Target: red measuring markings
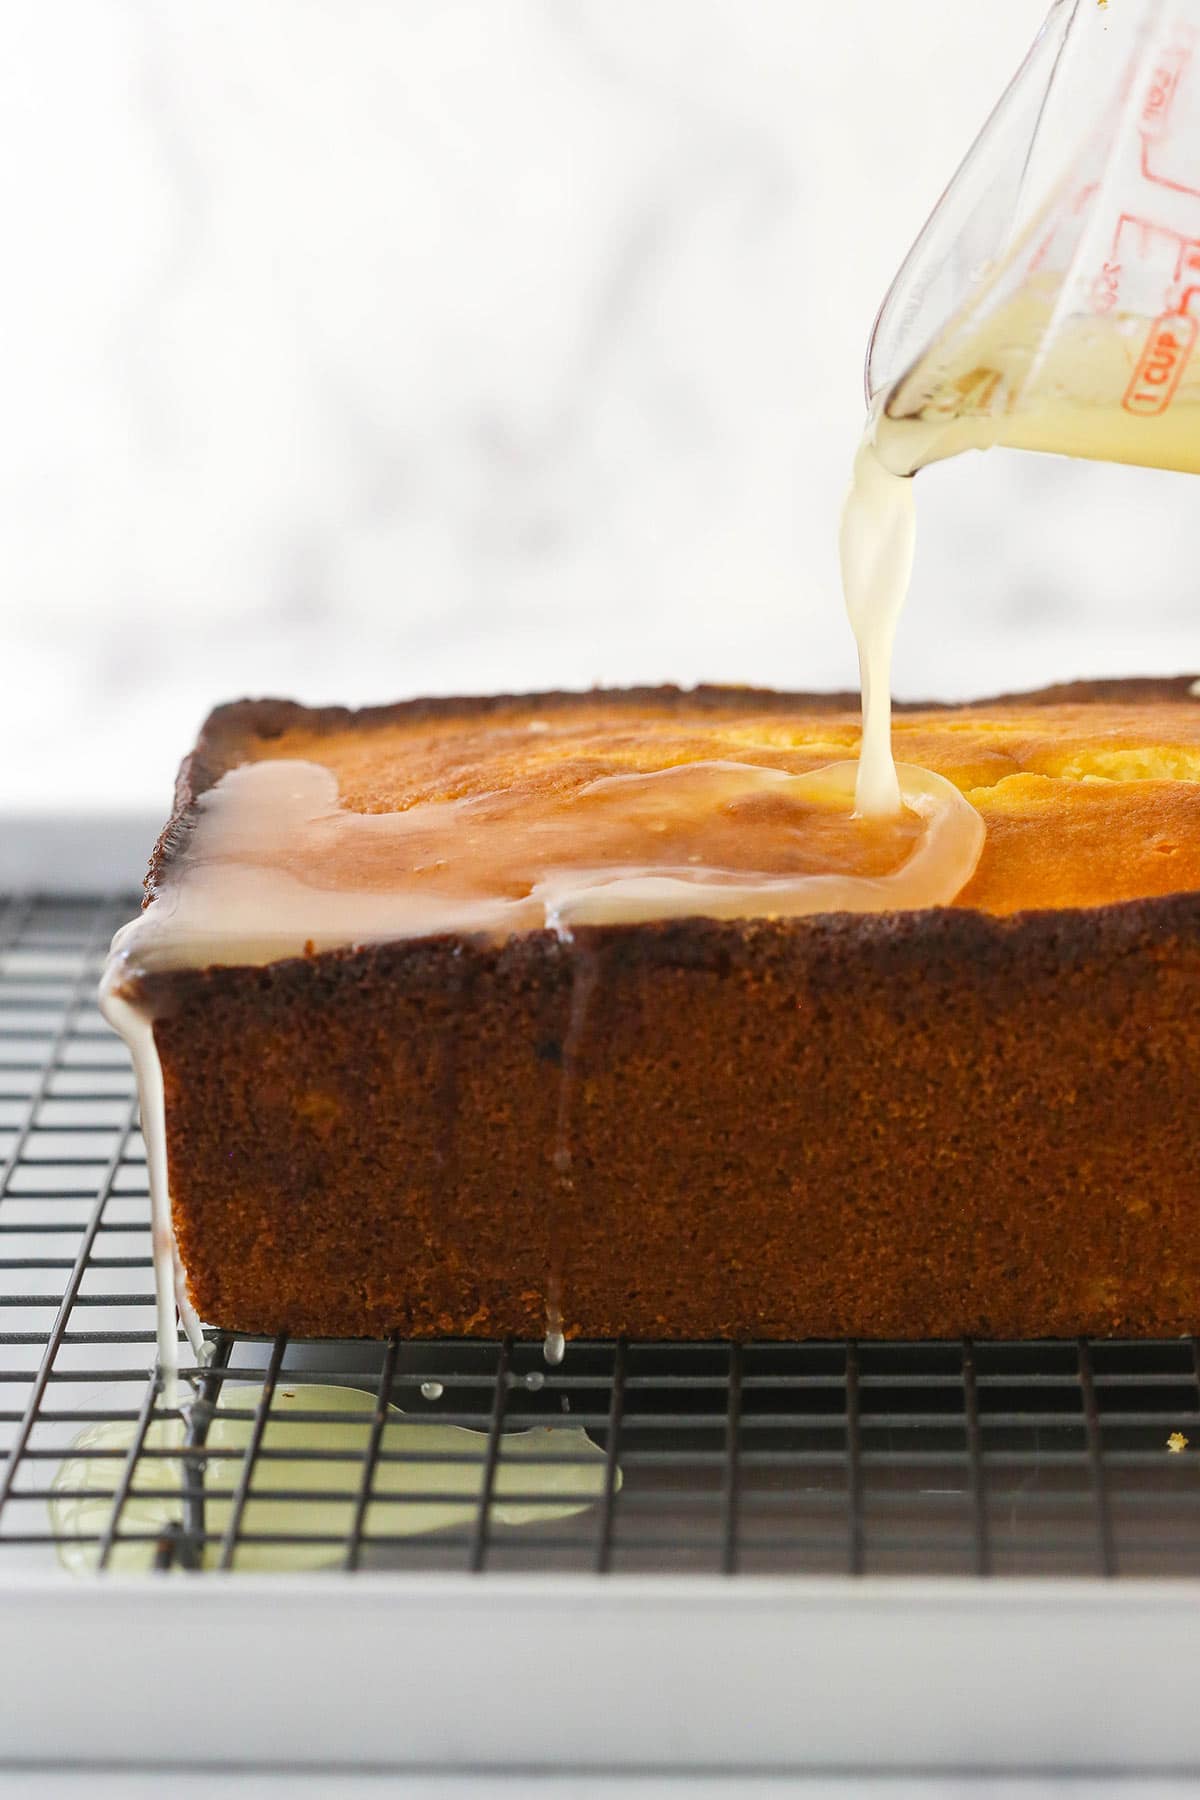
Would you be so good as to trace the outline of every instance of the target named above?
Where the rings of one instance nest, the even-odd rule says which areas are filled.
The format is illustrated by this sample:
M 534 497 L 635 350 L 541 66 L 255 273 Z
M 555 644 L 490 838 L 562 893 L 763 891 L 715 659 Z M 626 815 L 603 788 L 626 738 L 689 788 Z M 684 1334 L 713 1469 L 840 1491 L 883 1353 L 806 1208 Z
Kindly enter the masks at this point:
M 1122 400 L 1122 407 L 1137 416 L 1152 416 L 1164 412 L 1174 396 L 1196 340 L 1198 329 L 1197 322 L 1183 311 L 1161 315 L 1151 326 L 1141 355 Z
M 1163 165 L 1180 156 L 1181 146 L 1171 144 L 1174 115 L 1188 106 L 1188 98 L 1180 96 L 1185 76 L 1195 79 L 1190 70 L 1195 31 L 1187 31 L 1162 53 L 1153 72 L 1143 105 L 1139 123 L 1141 138 L 1141 170 L 1144 178 L 1157 186 L 1194 198 L 1200 198 L 1188 149 L 1188 118 L 1182 122 L 1183 162 L 1172 171 Z
M 1182 76 L 1190 59 L 1191 45 L 1181 41 L 1167 49 L 1153 73 L 1145 99 L 1141 117 L 1141 129 L 1149 136 L 1161 136 L 1167 128 L 1172 106 L 1179 88 Z

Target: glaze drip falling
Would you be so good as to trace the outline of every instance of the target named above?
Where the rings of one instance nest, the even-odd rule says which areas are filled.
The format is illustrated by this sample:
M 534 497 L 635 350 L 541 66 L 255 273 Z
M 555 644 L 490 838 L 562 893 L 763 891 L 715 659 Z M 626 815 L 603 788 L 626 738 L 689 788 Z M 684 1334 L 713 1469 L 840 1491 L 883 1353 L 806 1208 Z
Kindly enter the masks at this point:
M 569 1258 L 573 1216 L 579 1200 L 575 1170 L 575 1136 L 578 1129 L 581 1050 L 600 973 L 598 953 L 565 927 L 559 925 L 557 935 L 570 964 L 570 997 L 567 1027 L 563 1037 L 560 1059 L 553 1154 L 554 1190 L 550 1199 L 550 1262 L 544 1358 L 549 1366 L 560 1365 L 565 1355 L 563 1299 L 569 1280 Z
M 902 797 L 891 745 L 891 661 L 897 624 L 909 586 L 915 546 L 915 514 L 912 478 L 891 472 L 875 446 L 873 427 L 869 427 L 856 455 L 851 486 L 844 505 L 839 540 L 846 609 L 858 648 L 862 702 L 863 728 L 855 791 L 856 810 L 864 818 L 890 818 L 901 811 Z

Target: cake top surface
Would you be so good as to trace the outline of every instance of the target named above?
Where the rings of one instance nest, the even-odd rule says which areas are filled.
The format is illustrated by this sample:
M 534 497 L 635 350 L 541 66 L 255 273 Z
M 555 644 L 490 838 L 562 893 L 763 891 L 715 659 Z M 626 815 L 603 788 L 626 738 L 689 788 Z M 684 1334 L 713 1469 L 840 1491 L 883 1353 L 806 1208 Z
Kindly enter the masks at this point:
M 176 813 L 151 866 L 150 891 L 168 879 L 200 797 L 231 770 L 247 764 L 297 762 L 325 769 L 334 778 L 340 809 L 374 816 L 503 796 L 514 818 L 540 825 L 610 778 L 731 762 L 798 776 L 856 756 L 860 724 L 856 698 L 710 688 L 414 702 L 355 713 L 255 700 L 217 709 L 181 774 Z M 1105 904 L 1200 889 L 1200 703 L 1191 678 L 1080 684 L 965 706 L 899 707 L 893 728 L 897 761 L 934 771 L 960 791 L 985 821 L 986 837 L 974 874 L 954 903 L 994 913 Z M 913 839 L 909 837 L 855 833 L 854 867 L 863 875 L 880 874 Z M 836 866 L 838 828 L 818 809 L 806 822 L 800 867 Z M 693 821 L 679 854 L 694 860 L 729 853 L 731 845 Z M 755 835 L 755 860 L 770 863 L 771 819 Z M 630 852 L 626 833 L 611 854 Z
M 897 817 L 862 819 L 853 811 L 859 715 L 851 699 L 732 689 L 668 690 L 415 702 L 357 713 L 260 700 L 217 709 L 179 775 L 175 810 L 151 860 L 145 910 L 115 941 L 107 985 L 169 969 L 258 964 L 362 944 L 477 935 L 499 942 L 518 934 L 668 920 L 791 920 L 816 914 L 898 914 L 951 906 L 990 916 L 1113 906 L 1200 892 L 1200 701 L 1187 680 L 1102 683 L 964 706 L 900 708 L 894 735 L 904 809 Z

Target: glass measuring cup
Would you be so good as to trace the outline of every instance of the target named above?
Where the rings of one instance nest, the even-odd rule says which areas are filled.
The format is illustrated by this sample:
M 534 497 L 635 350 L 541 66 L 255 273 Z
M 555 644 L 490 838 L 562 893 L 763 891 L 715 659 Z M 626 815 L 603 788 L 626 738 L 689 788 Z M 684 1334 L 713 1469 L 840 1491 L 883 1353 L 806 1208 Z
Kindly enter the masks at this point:
M 1200 472 L 1200 65 L 1200 0 L 1056 0 L 1033 47 L 917 239 L 881 307 L 867 354 L 867 391 L 875 414 L 874 447 L 887 467 L 903 474 L 967 448 L 1000 444 Z

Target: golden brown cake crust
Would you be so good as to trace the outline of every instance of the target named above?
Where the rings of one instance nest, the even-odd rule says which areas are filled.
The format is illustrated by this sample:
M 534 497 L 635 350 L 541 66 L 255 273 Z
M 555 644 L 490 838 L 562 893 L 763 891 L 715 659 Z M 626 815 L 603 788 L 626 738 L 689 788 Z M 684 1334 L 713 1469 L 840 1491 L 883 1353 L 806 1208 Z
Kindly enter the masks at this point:
M 860 732 L 857 702 L 848 695 L 792 695 L 737 688 L 662 689 L 411 702 L 357 712 L 274 701 L 241 702 L 214 712 L 180 775 L 175 811 L 152 860 L 147 886 L 152 893 L 188 828 L 196 801 L 230 766 L 279 756 L 323 763 L 336 777 L 343 807 L 368 814 L 504 791 L 517 829 L 524 819 L 540 821 L 594 778 L 708 761 L 750 761 L 798 774 L 856 755 Z M 897 758 L 935 771 L 963 790 L 983 818 L 988 832 L 978 869 L 954 904 L 1002 914 L 1038 907 L 1087 907 L 1200 889 L 1200 705 L 1183 676 L 1175 680 L 1079 683 L 967 706 L 900 706 L 893 731 Z
M 146 979 L 164 1071 L 175 1220 L 192 1293 L 203 1317 L 232 1329 L 325 1335 L 542 1333 L 550 1267 L 561 1262 L 564 1321 L 572 1334 L 687 1337 L 1171 1335 L 1200 1326 L 1200 893 L 1186 892 L 1105 905 L 996 915 L 973 908 L 781 922 L 692 920 L 579 932 L 574 948 L 537 932 L 498 946 L 452 937 L 339 951 L 258 968 L 179 972 Z M 281 702 L 249 702 L 217 712 L 181 776 L 174 829 L 248 739 L 314 726 L 314 715 Z M 847 698 L 652 690 L 606 698 L 613 707 L 845 711 Z M 1190 690 L 1180 681 L 1078 684 L 990 705 L 1184 702 Z M 424 703 L 351 716 L 332 708 L 315 716 L 317 731 L 397 716 L 443 718 L 519 704 L 545 712 L 578 696 Z M 151 874 L 159 875 L 175 841 L 169 827 Z M 566 1180 L 554 1168 L 564 1146 L 572 1156 Z

